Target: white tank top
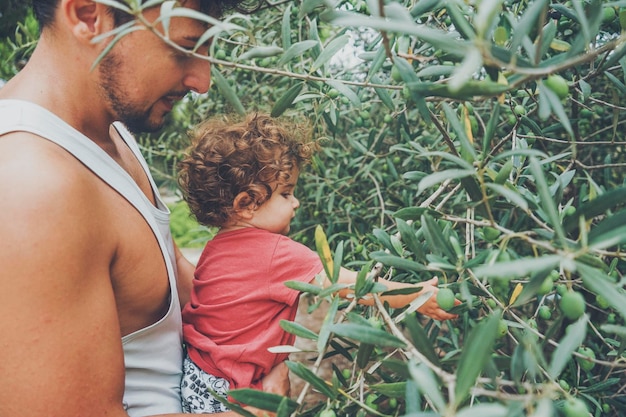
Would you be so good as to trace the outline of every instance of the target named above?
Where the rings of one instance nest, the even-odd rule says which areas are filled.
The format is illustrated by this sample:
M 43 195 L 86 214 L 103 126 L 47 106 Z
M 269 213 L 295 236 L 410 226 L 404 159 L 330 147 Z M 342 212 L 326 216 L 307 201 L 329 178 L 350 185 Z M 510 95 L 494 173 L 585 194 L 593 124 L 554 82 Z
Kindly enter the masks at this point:
M 11 132 L 24 131 L 40 136 L 57 144 L 69 152 L 134 206 L 152 229 L 161 249 L 166 265 L 170 284 L 171 300 L 168 311 L 164 317 L 155 323 L 122 338 L 126 373 L 125 378 L 124 404 L 131 417 L 170 413 L 181 413 L 180 386 L 182 371 L 182 326 L 179 300 L 176 287 L 175 257 L 169 224 L 169 211 L 161 199 L 148 167 L 134 139 L 124 126 L 117 122 L 113 125 L 140 162 L 150 181 L 158 208 L 153 205 L 126 171 L 119 166 L 108 154 L 81 133 L 47 110 L 30 102 L 18 100 L 0 100 L 0 135 Z

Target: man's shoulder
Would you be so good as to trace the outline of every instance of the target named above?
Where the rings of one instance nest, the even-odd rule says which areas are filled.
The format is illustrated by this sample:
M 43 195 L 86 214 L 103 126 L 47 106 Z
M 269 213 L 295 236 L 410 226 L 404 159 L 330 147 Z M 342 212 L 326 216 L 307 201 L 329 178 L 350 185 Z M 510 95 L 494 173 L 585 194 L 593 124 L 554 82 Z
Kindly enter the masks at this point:
M 31 133 L 25 132 L 13 132 L 0 136 L 0 182 L 5 188 L 28 191 L 28 189 L 34 189 L 43 194 L 71 193 L 85 190 L 81 187 L 89 186 L 90 181 L 85 181 L 92 175 L 85 175 L 89 171 L 78 160 L 57 145 Z

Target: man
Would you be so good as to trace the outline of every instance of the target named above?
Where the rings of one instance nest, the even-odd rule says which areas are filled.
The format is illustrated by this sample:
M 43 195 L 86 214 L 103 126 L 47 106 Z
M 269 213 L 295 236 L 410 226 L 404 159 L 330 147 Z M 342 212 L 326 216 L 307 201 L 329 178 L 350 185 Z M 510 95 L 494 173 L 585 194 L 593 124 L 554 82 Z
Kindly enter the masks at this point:
M 0 416 L 86 417 L 91 416 L 139 416 L 180 413 L 179 387 L 182 362 L 180 308 L 188 296 L 193 266 L 183 258 L 169 236 L 167 212 L 125 125 L 134 131 L 160 129 L 165 115 L 190 90 L 205 94 L 210 84 L 210 63 L 175 50 L 149 30 L 136 30 L 121 39 L 93 70 L 92 66 L 109 41 L 93 41 L 121 24 L 120 14 L 102 3 L 85 0 L 33 0 L 41 26 L 41 38 L 27 66 L 0 90 L 0 188 L 3 198 L 0 227 Z M 183 48 L 192 49 L 206 28 L 200 21 L 174 17 L 169 24 L 169 38 Z M 286 368 L 275 369 L 264 382 L 265 390 L 283 393 L 287 390 Z M 182 6 L 209 12 L 216 17 L 221 11 L 215 0 L 187 0 Z M 159 17 L 160 7 L 147 9 L 142 16 L 151 23 Z

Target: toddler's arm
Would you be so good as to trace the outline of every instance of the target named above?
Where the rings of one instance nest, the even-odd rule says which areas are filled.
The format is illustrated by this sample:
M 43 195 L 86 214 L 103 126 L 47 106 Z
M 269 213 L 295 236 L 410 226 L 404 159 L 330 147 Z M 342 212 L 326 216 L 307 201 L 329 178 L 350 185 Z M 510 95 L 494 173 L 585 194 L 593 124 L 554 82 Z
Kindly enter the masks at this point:
M 420 291 L 408 294 L 386 295 L 380 297 L 382 302 L 387 302 L 391 308 L 401 308 L 406 306 L 422 294 L 429 292 L 433 292 L 428 300 L 416 310 L 420 313 L 437 320 L 443 320 L 454 319 L 458 315 L 451 314 L 442 309 L 439 306 L 436 300 L 436 295 L 439 290 L 437 286 L 439 280 L 435 277 L 427 281 L 417 284 L 404 283 L 380 279 L 377 282 L 385 286 L 388 291 L 407 288 L 414 288 L 421 287 Z M 342 267 L 339 274 L 338 283 L 351 285 L 356 283 L 357 273 Z M 355 292 L 351 289 L 346 288 L 339 291 L 338 295 L 345 299 Z M 359 300 L 359 303 L 365 305 L 374 305 L 374 300 L 370 297 Z M 322 270 L 319 275 L 323 277 L 324 281 L 324 287 L 329 287 L 331 283 Z

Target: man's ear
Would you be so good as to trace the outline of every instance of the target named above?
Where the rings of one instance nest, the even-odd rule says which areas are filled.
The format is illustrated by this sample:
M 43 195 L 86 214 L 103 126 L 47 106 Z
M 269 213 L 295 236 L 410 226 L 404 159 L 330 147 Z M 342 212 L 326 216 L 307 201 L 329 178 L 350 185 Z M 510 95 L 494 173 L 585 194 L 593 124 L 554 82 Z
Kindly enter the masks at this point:
M 233 206 L 234 210 L 241 218 L 248 219 L 252 217 L 257 207 L 257 205 L 251 195 L 246 192 L 240 192 L 235 198 L 233 202 Z
M 104 18 L 108 18 L 112 20 L 112 17 L 103 4 L 90 0 L 64 0 L 62 3 L 62 12 L 64 17 L 71 27 L 73 33 L 76 37 L 90 42 L 96 36 L 104 32 L 103 26 Z

